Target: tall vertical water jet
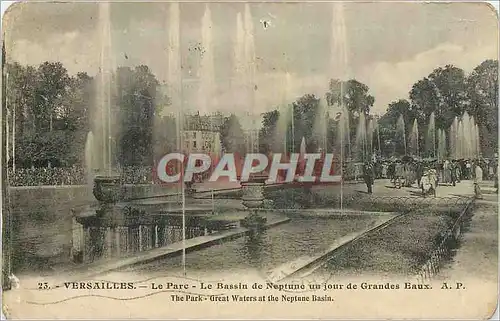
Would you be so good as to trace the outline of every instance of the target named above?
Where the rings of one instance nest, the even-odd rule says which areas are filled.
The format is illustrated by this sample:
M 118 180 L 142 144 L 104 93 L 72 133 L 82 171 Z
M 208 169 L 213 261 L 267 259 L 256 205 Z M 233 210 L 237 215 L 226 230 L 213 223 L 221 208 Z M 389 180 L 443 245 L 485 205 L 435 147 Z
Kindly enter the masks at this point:
M 405 122 L 403 116 L 404 115 L 400 115 L 397 121 L 396 126 L 396 131 L 397 137 L 401 140 L 400 147 L 401 145 L 404 149 L 404 155 L 407 155 L 407 150 L 406 133 Z
M 183 90 L 182 75 L 180 52 L 180 8 L 178 2 L 171 2 L 169 5 L 168 23 L 167 21 L 168 33 L 167 67 L 168 65 L 167 74 L 168 92 L 171 102 L 170 108 L 173 110 L 175 116 L 176 136 L 176 152 L 182 152 L 184 144 L 183 138 L 184 122 L 184 115 L 182 103 L 182 94 Z M 185 184 L 179 183 L 178 188 L 181 198 L 183 197 L 184 185 Z M 177 172 L 182 172 L 182 164 L 179 163 L 179 167 L 177 168 Z
M 471 119 L 468 113 L 464 112 L 461 122 L 462 126 L 461 127 L 460 139 L 462 140 L 462 146 L 464 158 L 465 158 L 469 159 L 473 157 L 473 148 L 472 143 L 473 145 L 473 139 L 472 124 Z
M 345 117 L 343 120 L 345 125 L 346 126 L 342 127 L 344 131 L 343 140 L 344 138 L 344 143 L 348 145 L 346 150 L 345 157 L 349 160 L 353 159 L 352 158 L 351 140 L 351 115 L 347 107 L 342 105 L 342 110 Z
M 292 122 L 292 109 L 289 104 L 290 98 L 290 90 L 292 81 L 290 73 L 286 72 L 282 81 L 282 103 L 279 109 L 279 114 L 275 130 L 275 136 L 277 142 L 282 142 L 283 152 L 289 152 L 291 137 L 289 137 L 289 128 Z M 272 146 L 278 150 L 282 150 L 278 146 Z
M 469 125 L 470 130 L 471 150 L 471 157 L 473 158 L 477 158 L 476 152 L 477 152 L 476 140 L 475 137 L 476 137 L 475 132 L 475 128 L 476 126 L 475 121 L 473 116 L 470 116 Z
M 428 124 L 427 129 L 427 131 L 425 143 L 425 147 L 427 156 L 437 157 L 436 135 L 435 120 L 435 115 L 433 111 L 430 115 Z
M 380 130 L 379 123 L 378 121 L 378 116 L 376 116 L 377 118 L 375 118 L 373 119 L 374 123 L 374 131 L 376 131 L 377 141 L 378 156 L 382 156 L 381 147 Z
M 177 151 L 182 152 L 184 145 L 183 137 L 184 123 L 183 100 L 183 82 L 181 65 L 180 50 L 180 7 L 178 2 L 173 2 L 169 4 L 168 43 L 168 54 L 167 58 L 168 64 L 168 75 L 169 89 L 172 107 L 175 111 L 175 116 L 177 137 L 176 142 Z M 182 181 L 179 181 L 180 199 L 182 207 L 182 232 L 183 250 L 182 254 L 183 270 L 184 275 L 186 275 L 186 254 L 185 247 L 186 231 L 185 208 L 186 198 L 185 187 Z M 183 162 L 178 162 L 177 172 L 180 173 L 184 172 L 183 166 Z
M 253 19 L 249 4 L 245 2 L 244 9 L 244 15 L 243 19 L 244 29 L 244 42 L 245 64 L 245 86 L 244 88 L 248 98 L 247 101 L 248 102 L 246 110 L 255 111 L 255 102 L 256 80 L 255 76 L 256 68 L 255 64 L 256 58 L 255 53 L 254 34 Z M 248 216 L 240 222 L 242 226 L 247 227 L 254 231 L 262 228 L 266 220 L 256 209 L 262 207 L 264 200 L 263 189 L 266 179 L 263 175 L 256 174 L 251 176 L 249 181 L 245 182 L 241 182 L 243 193 L 242 200 L 245 207 L 250 210 Z M 250 142 L 251 146 L 248 152 L 253 153 L 256 151 L 254 146 L 259 146 L 259 136 L 253 134 L 259 126 L 255 121 L 252 121 L 251 128 Z M 255 115 L 251 115 L 252 120 L 255 120 Z
M 108 224 L 113 225 L 118 220 L 122 219 L 123 212 L 121 207 L 116 204 L 123 199 L 122 185 L 119 173 L 115 172 L 117 168 L 116 157 L 117 143 L 116 139 L 117 129 L 112 120 L 120 118 L 114 107 L 112 111 L 112 95 L 113 69 L 110 6 L 110 2 L 99 2 L 98 7 L 98 26 L 100 50 L 99 65 L 99 70 L 95 80 L 96 91 L 95 102 L 91 118 L 91 131 L 87 136 L 85 151 L 85 161 L 89 180 L 93 178 L 94 184 L 92 191 L 94 196 L 98 201 L 97 208 L 91 207 L 93 214 L 90 219 L 88 215 L 76 215 L 73 223 L 78 225 L 74 230 L 84 230 L 73 234 L 75 250 L 83 252 L 84 260 L 87 252 L 76 244 L 91 244 L 94 248 L 93 254 L 111 252 L 110 238 L 111 234 L 111 228 Z M 98 174 L 94 177 L 94 170 Z M 113 234 L 117 228 L 113 227 Z M 94 233 L 90 233 L 92 228 Z
M 96 166 L 94 159 L 95 153 L 94 140 L 93 133 L 90 131 L 87 135 L 85 146 L 85 166 L 87 179 L 87 183 L 90 187 L 91 186 L 93 185 L 94 177 L 95 166 Z
M 441 134 L 442 150 L 443 158 L 449 158 L 448 148 L 449 146 L 447 137 L 446 133 L 444 129 L 441 129 Z
M 112 146 L 116 144 L 112 130 L 111 95 L 111 90 L 113 67 L 111 51 L 112 44 L 111 31 L 110 2 L 100 2 L 98 6 L 99 10 L 98 22 L 100 34 L 100 59 L 99 72 L 96 78 L 96 96 L 94 116 L 92 122 L 92 130 L 94 134 L 94 141 L 95 169 L 102 175 L 110 175 L 114 165 L 114 160 Z
M 182 132 L 184 124 L 183 120 L 182 97 L 182 76 L 181 69 L 180 46 L 180 10 L 178 2 L 172 2 L 169 6 L 168 29 L 168 54 L 167 58 L 168 64 L 168 73 L 167 78 L 169 91 L 169 95 L 171 102 L 171 107 L 175 111 L 177 136 L 176 145 L 177 151 L 181 151 L 182 147 Z
M 476 127 L 473 116 L 472 118 L 471 116 L 470 128 L 471 138 L 471 158 L 475 159 L 478 157 L 477 153 L 476 134 Z
M 244 30 L 245 38 L 244 45 L 246 73 L 246 89 L 248 100 L 248 110 L 255 111 L 255 99 L 256 77 L 255 79 L 256 71 L 256 63 L 255 65 L 256 57 L 255 52 L 254 33 L 254 29 L 253 18 L 251 12 L 249 3 L 245 3 L 244 16 Z M 252 142 L 252 148 L 250 152 L 257 152 L 253 150 L 253 146 L 256 145 L 259 146 L 258 142 L 255 144 Z M 253 140 L 258 140 L 258 136 L 256 137 L 252 137 Z
M 331 60 L 330 64 L 332 78 L 341 80 L 339 99 L 337 103 L 340 114 L 341 112 L 339 131 L 338 135 L 339 139 L 340 152 L 341 156 L 340 158 L 342 163 L 346 159 L 351 157 L 350 144 L 350 121 L 348 111 L 344 105 L 344 95 L 345 89 L 343 85 L 343 81 L 347 80 L 349 72 L 348 71 L 348 50 L 344 12 L 344 3 L 338 2 L 332 3 L 331 35 L 330 42 Z M 344 168 L 342 164 L 340 168 Z
M 449 134 L 449 145 L 450 155 L 452 159 L 459 159 L 458 146 L 458 120 L 456 116 L 453 120 L 452 124 L 450 125 Z
M 215 84 L 214 55 L 213 37 L 212 32 L 213 28 L 211 11 L 208 2 L 205 6 L 204 16 L 203 14 L 201 29 L 202 37 L 202 48 L 199 71 L 199 95 L 198 93 L 199 103 L 197 108 L 200 114 L 208 114 L 212 111 L 212 107 L 214 104 L 215 90 L 214 92 Z
M 472 135 L 470 127 L 470 120 L 468 114 L 464 113 L 459 123 L 458 128 L 458 139 L 461 158 L 468 159 L 472 158 L 471 151 Z
M 457 141 L 458 149 L 457 147 L 459 157 L 460 159 L 467 158 L 465 145 L 464 132 L 464 124 L 462 119 L 458 121 L 457 130 Z
M 437 156 L 438 160 L 443 160 L 447 158 L 447 154 L 446 135 L 444 131 L 445 130 L 439 129 L 437 131 Z
M 355 151 L 356 159 L 363 162 L 367 160 L 367 140 L 366 125 L 366 121 L 365 114 L 361 113 L 358 119 L 358 123 L 357 127 L 354 147 Z
M 214 112 L 212 107 L 216 105 L 215 100 L 216 99 L 215 90 L 216 83 L 215 82 L 214 55 L 213 37 L 212 32 L 213 31 L 211 10 L 208 3 L 206 3 L 204 15 L 202 19 L 202 25 L 201 29 L 202 33 L 202 47 L 203 49 L 200 61 L 200 79 L 199 104 L 198 109 L 199 113 L 207 115 Z M 218 135 L 214 135 L 214 130 L 213 117 L 209 117 L 210 127 L 210 131 L 213 138 L 212 145 L 212 152 L 214 156 L 218 154 L 216 143 L 220 139 Z M 212 205 L 214 210 L 214 192 L 211 188 Z
M 410 131 L 409 144 L 410 154 L 413 156 L 418 157 L 419 155 L 419 137 L 418 124 L 417 119 L 414 119 L 412 127 Z
M 370 157 L 374 154 L 373 143 L 375 128 L 376 124 L 376 120 L 373 118 L 368 121 L 367 130 L 367 135 L 366 133 L 367 141 L 367 146 L 368 156 Z
M 468 139 L 468 143 L 470 151 L 470 158 L 477 158 L 481 156 L 480 147 L 479 130 L 478 126 L 474 117 L 469 115 L 466 113 L 464 113 L 464 119 L 466 119 L 467 127 L 467 128 L 464 133 L 469 135 Z
M 231 86 L 233 91 L 234 99 L 234 103 L 237 110 L 245 110 L 244 102 L 245 100 L 242 101 L 241 96 L 243 89 L 246 85 L 245 58 L 245 33 L 242 15 L 239 11 L 236 16 L 236 22 L 233 58 L 233 76 L 231 80 Z
M 343 180 L 345 176 L 344 169 L 344 163 L 347 158 L 345 154 L 350 154 L 349 117 L 347 109 L 344 103 L 344 94 L 343 81 L 347 80 L 348 76 L 348 65 L 347 40 L 344 13 L 344 3 L 340 2 L 333 2 L 331 5 L 332 12 L 331 27 L 330 50 L 330 58 L 331 56 L 330 66 L 331 78 L 341 80 L 339 98 L 336 102 L 339 116 L 338 119 L 338 142 L 340 149 L 339 165 L 334 169 L 341 174 L 340 199 L 340 210 L 343 210 Z M 347 140 L 348 152 L 344 152 Z
M 337 127 L 337 133 L 336 137 L 337 137 L 335 144 L 336 144 L 337 148 L 341 153 L 343 157 L 342 159 L 345 160 L 349 158 L 350 156 L 348 153 L 350 149 L 347 145 L 350 143 L 349 133 L 350 123 L 349 114 L 346 108 L 342 108 L 338 114 L 340 115 L 336 119 L 338 120 Z
M 477 123 L 476 122 L 474 130 L 475 132 L 475 133 L 474 137 L 476 146 L 476 156 L 477 158 L 481 157 L 481 151 L 480 140 L 479 127 Z
M 327 148 L 328 125 L 329 121 L 329 116 L 328 109 L 325 102 L 320 98 L 317 112 L 315 116 L 314 123 L 313 134 L 316 138 L 317 143 L 322 150 L 326 152 Z

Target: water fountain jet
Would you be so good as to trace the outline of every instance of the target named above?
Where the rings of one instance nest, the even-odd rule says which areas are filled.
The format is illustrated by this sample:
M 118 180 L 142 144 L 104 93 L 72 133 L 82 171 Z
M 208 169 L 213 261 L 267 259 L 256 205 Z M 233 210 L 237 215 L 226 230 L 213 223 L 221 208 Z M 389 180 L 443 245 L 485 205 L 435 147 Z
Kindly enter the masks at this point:
M 410 147 L 409 145 L 411 157 L 412 156 L 417 157 L 419 156 L 419 137 L 418 124 L 416 119 L 415 119 L 412 126 L 410 133 L 409 141 Z
M 429 121 L 427 129 L 426 141 L 425 145 L 426 147 L 426 151 L 427 155 L 436 158 L 437 156 L 436 140 L 437 136 L 435 122 L 435 116 L 434 112 L 432 112 L 429 117 Z
M 406 133 L 405 122 L 403 116 L 404 115 L 400 115 L 397 121 L 396 126 L 396 130 L 397 136 L 401 137 L 402 139 L 403 144 L 404 148 L 404 155 L 407 155 L 407 150 Z
M 357 130 L 356 131 L 355 142 L 354 147 L 356 155 L 356 160 L 358 161 L 365 162 L 367 159 L 367 141 L 366 120 L 365 115 L 364 113 L 360 113 L 358 120 Z

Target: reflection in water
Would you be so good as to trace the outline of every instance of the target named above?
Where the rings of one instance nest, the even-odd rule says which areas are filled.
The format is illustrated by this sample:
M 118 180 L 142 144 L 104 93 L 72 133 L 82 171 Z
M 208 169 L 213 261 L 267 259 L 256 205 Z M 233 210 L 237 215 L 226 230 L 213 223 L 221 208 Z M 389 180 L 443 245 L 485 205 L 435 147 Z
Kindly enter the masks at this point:
M 348 217 L 336 217 L 320 219 L 314 218 L 294 218 L 288 223 L 271 228 L 257 235 L 251 235 L 223 243 L 213 245 L 204 249 L 187 253 L 186 258 L 186 269 L 192 276 L 202 272 L 223 271 L 227 273 L 239 273 L 245 270 L 266 271 L 303 256 L 309 256 L 324 252 L 329 249 L 335 240 L 346 235 L 367 228 L 377 220 L 367 215 Z M 150 273 L 160 273 L 166 270 L 174 274 L 180 274 L 183 270 L 182 263 L 178 257 L 172 257 L 155 261 L 138 267 L 134 266 L 134 270 L 146 271 Z
M 264 231 L 251 231 L 247 236 L 245 242 L 245 246 L 244 248 L 246 252 L 246 256 L 250 265 L 256 268 L 261 268 L 263 262 L 262 255 L 265 253 L 263 248 L 265 245 L 264 240 L 266 236 Z
M 104 240 L 107 233 L 102 233 L 104 229 L 97 227 L 89 227 L 87 232 L 89 241 L 84 243 L 87 245 L 87 249 L 84 254 L 84 260 L 93 261 L 97 257 L 101 257 L 104 251 Z
M 179 217 L 164 215 L 166 216 L 152 217 L 146 222 L 132 222 L 125 220 L 119 220 L 111 221 L 107 219 L 93 218 L 80 220 L 80 223 L 75 222 L 74 230 L 79 231 L 73 235 L 73 242 L 74 260 L 89 263 L 102 259 L 127 256 L 137 252 L 145 251 L 182 241 L 183 235 L 182 224 Z M 199 217 L 191 217 L 186 224 L 186 239 L 202 236 L 212 233 L 227 229 L 233 227 L 223 222 L 205 220 Z

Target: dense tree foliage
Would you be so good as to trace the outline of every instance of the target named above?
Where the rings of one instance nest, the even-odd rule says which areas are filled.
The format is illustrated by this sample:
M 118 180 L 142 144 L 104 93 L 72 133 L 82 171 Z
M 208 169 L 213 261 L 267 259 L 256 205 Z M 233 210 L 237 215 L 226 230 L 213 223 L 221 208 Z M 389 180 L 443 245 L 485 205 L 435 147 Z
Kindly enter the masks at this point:
M 497 152 L 498 146 L 498 101 L 499 97 L 498 70 L 498 61 L 494 60 L 486 60 L 474 69 L 467 79 L 467 94 L 470 101 L 467 108 L 468 112 L 475 117 L 478 124 L 480 133 L 482 150 L 487 154 L 491 154 Z
M 425 135 L 431 114 L 434 114 L 436 129 L 440 129 L 449 135 L 450 127 L 455 118 L 460 119 L 465 112 L 474 117 L 479 128 L 481 149 L 483 156 L 491 156 L 497 151 L 498 141 L 498 60 L 486 60 L 478 66 L 468 75 L 461 69 L 452 65 L 437 68 L 426 77 L 416 82 L 412 87 L 409 93 L 409 101 L 401 100 L 391 103 L 387 111 L 383 116 L 380 122 L 382 140 L 386 143 L 384 153 L 389 156 L 394 150 L 394 140 L 389 137 L 395 137 L 397 120 L 401 114 L 406 125 L 406 135 L 408 135 L 414 120 L 418 122 L 420 148 L 424 148 L 425 140 Z
M 221 129 L 221 142 L 225 152 L 232 153 L 238 153 L 243 156 L 246 152 L 245 134 L 243 130 L 239 120 L 236 115 L 232 114 L 230 116 L 225 118 L 224 122 Z
M 25 66 L 15 63 L 5 64 L 6 84 L 6 101 L 9 117 L 9 142 L 15 139 L 16 167 L 43 166 L 72 166 L 83 162 L 84 145 L 87 132 L 96 129 L 91 127 L 96 110 L 96 98 L 100 85 L 96 79 L 83 72 L 71 76 L 60 62 L 45 62 L 37 66 Z M 486 157 L 496 152 L 498 143 L 498 61 L 486 60 L 468 74 L 452 64 L 436 68 L 427 76 L 415 82 L 408 94 L 408 99 L 397 99 L 389 105 L 385 114 L 379 118 L 377 132 L 370 137 L 372 146 L 380 147 L 382 154 L 389 156 L 403 153 L 403 137 L 407 138 L 415 119 L 418 125 L 420 149 L 425 143 L 424 137 L 431 113 L 435 118 L 436 128 L 449 132 L 450 126 L 456 118 L 460 119 L 465 112 L 474 117 L 479 128 L 481 149 Z M 375 101 L 368 86 L 354 79 L 344 81 L 332 79 L 323 99 L 310 94 L 305 94 L 290 104 L 265 113 L 259 133 L 260 151 L 288 151 L 298 151 L 303 137 L 306 141 L 308 151 L 315 151 L 326 145 L 329 151 L 335 146 L 338 135 L 339 124 L 335 109 L 340 105 L 345 106 L 349 116 L 349 135 L 351 145 L 355 142 L 360 119 L 366 119 L 368 125 L 373 117 L 370 113 Z M 159 89 L 160 85 L 155 76 L 147 66 L 120 67 L 113 72 L 110 101 L 115 132 L 118 161 L 123 165 L 150 165 L 156 157 L 177 148 L 178 131 L 175 116 L 161 116 L 162 109 L 170 105 L 169 98 Z M 221 133 L 221 141 L 224 151 L 246 153 L 246 137 L 239 120 L 234 114 L 220 119 L 216 126 Z M 398 121 L 401 117 L 405 125 L 405 135 L 398 134 Z
M 121 67 L 117 69 L 116 76 L 116 84 L 117 92 L 116 103 L 119 107 L 120 122 L 118 134 L 118 145 L 119 161 L 121 165 L 147 165 L 153 163 L 154 152 L 153 143 L 154 123 L 155 117 L 160 110 L 156 104 L 158 82 L 147 66 L 142 65 L 133 69 L 126 67 Z
M 87 132 L 96 129 L 91 126 L 91 120 L 95 115 L 97 86 L 102 86 L 86 73 L 78 73 L 71 77 L 60 62 L 45 62 L 37 67 L 21 65 L 17 63 L 6 64 L 5 68 L 6 76 L 7 105 L 9 116 L 9 146 L 15 138 L 15 156 L 16 165 L 21 167 L 70 166 L 82 163 L 84 159 L 84 148 Z M 113 86 L 116 90 L 110 92 L 113 123 L 121 130 L 115 130 L 122 135 L 117 138 L 119 162 L 123 165 L 150 164 L 153 156 L 153 135 L 154 119 L 167 99 L 166 97 L 160 97 L 161 105 L 156 104 L 158 82 L 147 66 L 139 66 L 134 69 L 128 68 L 118 68 L 113 76 Z M 10 163 L 14 159 L 10 154 Z

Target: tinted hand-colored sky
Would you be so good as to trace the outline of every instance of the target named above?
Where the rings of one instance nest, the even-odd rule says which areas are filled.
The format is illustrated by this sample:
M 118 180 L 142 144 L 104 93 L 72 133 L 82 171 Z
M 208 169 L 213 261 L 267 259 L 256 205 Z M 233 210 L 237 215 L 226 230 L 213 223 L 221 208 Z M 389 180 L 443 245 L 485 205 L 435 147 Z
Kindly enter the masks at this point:
M 484 60 L 498 57 L 498 22 L 494 9 L 484 3 L 396 3 L 392 2 L 366 3 L 345 3 L 342 16 L 345 24 L 345 37 L 340 38 L 333 36 L 331 3 L 251 3 L 250 7 L 254 29 L 255 52 L 257 64 L 255 113 L 265 111 L 282 104 L 285 73 L 289 73 L 288 89 L 290 101 L 306 93 L 313 93 L 323 98 L 330 78 L 342 77 L 332 66 L 332 45 L 345 47 L 348 76 L 368 85 L 376 101 L 372 113 L 383 113 L 391 101 L 406 98 L 413 83 L 426 76 L 436 67 L 453 64 L 469 72 Z M 31 3 L 11 5 L 4 19 L 8 59 L 22 63 L 35 65 L 45 61 L 61 61 L 72 74 L 83 70 L 94 76 L 99 69 L 100 43 L 103 32 L 98 13 L 98 6 L 94 3 Z M 112 52 L 115 66 L 148 65 L 160 81 L 168 82 L 168 62 L 169 3 L 112 3 L 110 11 Z M 217 89 L 214 95 L 218 110 L 233 111 L 235 96 L 231 87 L 237 12 L 244 13 L 243 3 L 211 3 L 210 7 L 212 14 L 212 29 L 214 66 Z M 181 3 L 181 53 L 185 76 L 197 72 L 200 51 L 194 50 L 201 41 L 201 21 L 206 5 L 199 3 Z M 185 90 L 188 108 L 196 109 L 196 90 Z M 261 21 L 269 22 L 266 29 Z

